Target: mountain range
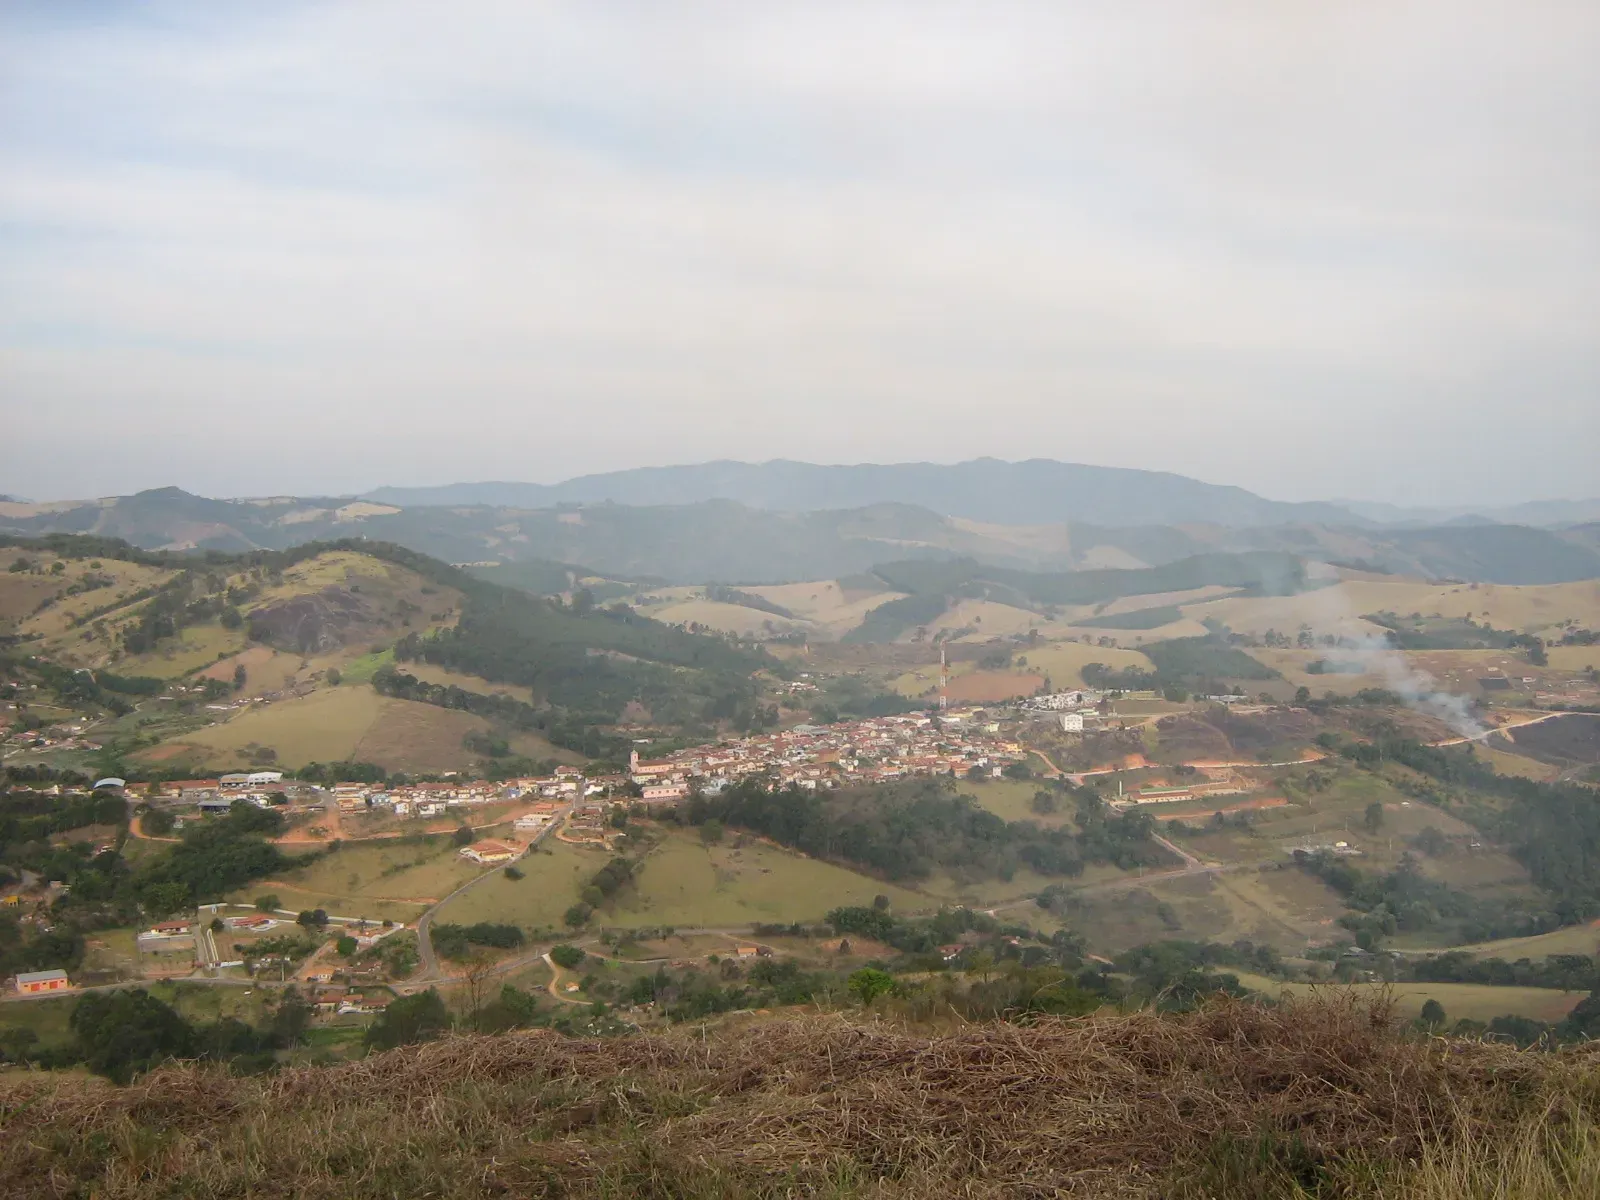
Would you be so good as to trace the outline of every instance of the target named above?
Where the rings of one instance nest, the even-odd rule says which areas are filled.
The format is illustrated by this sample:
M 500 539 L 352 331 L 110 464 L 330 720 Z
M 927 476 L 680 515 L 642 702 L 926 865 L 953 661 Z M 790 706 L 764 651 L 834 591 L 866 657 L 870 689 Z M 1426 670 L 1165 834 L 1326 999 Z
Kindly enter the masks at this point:
M 611 578 L 651 578 L 673 583 L 764 583 L 842 577 L 892 561 L 970 559 L 1001 568 L 1056 571 L 1153 567 L 1198 554 L 1268 551 L 1402 575 L 1520 584 L 1600 578 L 1600 522 L 1549 528 L 1458 518 L 1431 524 L 1381 524 L 1334 504 L 1287 504 L 1173 475 L 1038 461 L 1017 464 L 979 460 L 954 466 L 823 467 L 797 463 L 720 463 L 589 476 L 562 484 L 464 484 L 441 488 L 385 488 L 360 497 L 287 497 L 223 501 L 164 487 L 124 497 L 36 505 L 0 501 L 0 532 L 29 537 L 67 532 L 119 537 L 141 547 L 242 552 L 355 536 L 387 541 L 454 563 L 576 564 Z M 534 572 L 560 581 L 563 570 Z
M 986 458 L 950 465 L 924 463 L 824 465 L 778 460 L 758 464 L 724 461 L 692 465 L 643 468 L 583 476 L 552 485 L 525 483 L 468 483 L 422 488 L 384 487 L 367 494 L 366 499 L 404 507 L 458 505 L 528 508 L 607 502 L 640 506 L 693 504 L 713 500 L 731 500 L 752 508 L 794 512 L 859 508 L 886 503 L 914 505 L 941 515 L 1007 525 L 1034 525 L 1076 521 L 1113 526 L 1163 525 L 1191 521 L 1240 527 L 1302 522 L 1361 523 L 1363 519 L 1336 504 L 1274 502 L 1237 487 L 1211 484 L 1171 473 L 1067 463 L 1038 459 L 1014 463 Z

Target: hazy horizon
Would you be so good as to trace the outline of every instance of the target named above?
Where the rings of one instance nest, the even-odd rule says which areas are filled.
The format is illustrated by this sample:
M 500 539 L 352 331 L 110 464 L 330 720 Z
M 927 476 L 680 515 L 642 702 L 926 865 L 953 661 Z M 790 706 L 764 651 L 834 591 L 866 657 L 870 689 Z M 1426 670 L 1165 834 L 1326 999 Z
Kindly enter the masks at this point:
M 1559 1 L 1332 9 L 1324 6 L 1003 4 L 976 10 L 896 4 L 779 6 L 471 3 L 452 9 L 394 3 L 6 5 L 0 22 L 0 492 L 61 501 L 173 486 L 209 496 L 332 495 L 469 481 L 553 482 L 587 473 L 725 459 L 850 463 L 1042 458 L 1171 472 L 1280 499 L 1487 507 L 1600 494 L 1593 458 L 1600 431 L 1600 6 Z

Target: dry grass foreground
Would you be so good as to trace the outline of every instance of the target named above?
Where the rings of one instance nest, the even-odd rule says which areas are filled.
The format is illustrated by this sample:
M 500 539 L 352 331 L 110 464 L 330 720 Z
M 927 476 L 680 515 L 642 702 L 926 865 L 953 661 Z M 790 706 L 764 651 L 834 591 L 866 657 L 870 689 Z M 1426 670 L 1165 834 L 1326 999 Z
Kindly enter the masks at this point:
M 294 1068 L 266 1077 L 232 1078 L 220 1069 L 166 1068 L 125 1089 L 75 1077 L 13 1077 L 0 1084 L 0 1191 L 9 1196 L 473 1197 L 499 1196 L 780 1197 L 1298 1196 L 1547 1197 L 1600 1194 L 1600 1144 L 1591 1121 L 1600 1075 L 1588 1051 L 1538 1054 L 1496 1045 L 1399 1036 L 1384 1005 L 1338 997 L 1271 1008 L 1226 1002 L 1180 1018 L 1141 1014 L 1017 1025 L 983 1024 L 933 1036 L 833 1017 L 811 1017 L 607 1040 L 570 1039 L 545 1031 L 449 1040 L 338 1066 Z

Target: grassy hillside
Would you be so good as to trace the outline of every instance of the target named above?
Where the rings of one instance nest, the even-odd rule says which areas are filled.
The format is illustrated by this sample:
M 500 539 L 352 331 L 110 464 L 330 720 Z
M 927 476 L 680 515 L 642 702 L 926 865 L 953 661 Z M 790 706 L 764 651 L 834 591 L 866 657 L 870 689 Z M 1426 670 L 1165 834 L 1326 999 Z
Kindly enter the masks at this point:
M 1165 1198 L 1338 1196 L 1422 1200 L 1501 1195 L 1537 1200 L 1593 1194 L 1600 1181 L 1600 1143 L 1585 1107 L 1593 1098 L 1588 1054 L 1539 1055 L 1479 1042 L 1438 1043 L 1403 1035 L 1378 1008 L 1341 999 L 1274 1010 L 1229 1003 L 1177 1018 L 1144 1013 L 1013 1026 L 975 1025 L 934 1033 L 825 1016 L 608 1040 L 570 1039 L 546 1032 L 451 1039 L 339 1066 L 290 1068 L 272 1076 L 236 1078 L 214 1069 L 175 1068 L 120 1090 L 96 1080 L 18 1075 L 0 1083 L 8 1120 L 0 1136 L 0 1187 L 19 1200 L 63 1194 L 297 1197 L 301 1200 L 522 1195 L 759 1198 L 1074 1195 Z
M 110 667 L 123 674 L 212 687 L 205 700 L 268 698 L 275 704 L 204 732 L 186 728 L 166 746 L 148 748 L 164 731 L 161 722 L 140 724 L 137 738 L 148 762 L 193 762 L 203 750 L 249 756 L 272 750 L 288 765 L 355 754 L 419 771 L 465 767 L 460 740 L 491 722 L 509 723 L 506 734 L 548 748 L 552 739 L 590 758 L 616 749 L 593 731 L 595 721 L 615 720 L 629 703 L 643 701 L 661 724 L 695 721 L 715 703 L 749 706 L 751 673 L 765 661 L 757 654 L 642 617 L 623 607 L 600 608 L 585 594 L 566 604 L 491 583 L 400 547 L 362 540 L 243 555 L 151 553 L 101 538 L 58 537 L 15 547 L 39 560 L 16 579 L 95 579 L 95 589 L 39 608 L 33 584 L 9 587 L 13 608 L 35 606 L 17 626 L 18 644 L 65 667 Z M 434 690 L 388 688 L 384 703 L 354 694 L 312 701 L 305 693 L 329 687 L 346 670 L 352 682 L 375 679 L 397 657 L 444 673 Z M 514 692 L 513 709 L 477 701 Z M 460 675 L 483 681 L 472 689 L 453 685 Z M 195 696 L 177 702 L 196 711 Z M 418 700 L 437 709 L 423 714 Z

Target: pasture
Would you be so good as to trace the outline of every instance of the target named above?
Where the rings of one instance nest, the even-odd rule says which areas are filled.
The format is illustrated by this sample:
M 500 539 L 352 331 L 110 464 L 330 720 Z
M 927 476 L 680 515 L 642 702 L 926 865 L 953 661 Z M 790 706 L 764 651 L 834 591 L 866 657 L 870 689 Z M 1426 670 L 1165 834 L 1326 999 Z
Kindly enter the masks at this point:
M 652 610 L 650 614 L 655 620 L 670 624 L 685 625 L 696 623 L 740 637 L 750 638 L 795 630 L 809 630 L 813 628 L 810 622 L 794 621 L 775 614 L 742 605 L 712 601 L 701 598 L 691 598 Z
M 287 690 L 295 682 L 303 660 L 297 656 L 281 652 L 264 645 L 253 645 L 199 672 L 199 678 L 232 683 L 236 667 L 243 666 L 246 672 L 245 683 L 237 694 L 250 697 Z
M 1072 798 L 1055 793 L 1058 804 L 1058 813 L 1048 816 L 1041 816 L 1032 811 L 1031 802 L 1035 794 L 1043 785 L 1037 782 L 999 779 L 979 783 L 963 780 L 957 785 L 958 792 L 971 798 L 981 807 L 1007 821 L 1034 821 L 1046 826 L 1054 826 L 1070 822 L 1074 804 Z
M 243 650 L 247 644 L 243 630 L 226 630 L 215 624 L 190 626 L 182 629 L 175 638 L 164 640 L 158 648 L 145 654 L 127 657 L 118 661 L 115 668 L 119 673 L 176 679 L 211 665 L 219 659 Z
M 1394 998 L 1397 1014 L 1404 1018 L 1417 1018 L 1428 999 L 1441 1003 L 1450 1022 L 1465 1018 L 1485 1023 L 1501 1015 L 1519 1015 L 1550 1023 L 1559 1022 L 1587 993 L 1575 991 L 1565 992 L 1553 989 L 1445 983 L 1376 983 L 1315 985 L 1277 980 L 1240 971 L 1238 975 L 1241 984 L 1268 995 L 1306 996 L 1312 993 L 1347 988 L 1363 993 L 1386 992 Z
M 436 920 L 448 923 L 507 922 L 529 929 L 563 926 L 563 913 L 578 900 L 579 889 L 612 857 L 602 848 L 572 845 L 550 836 L 516 864 L 526 877 L 515 881 L 498 872 L 439 909 Z M 597 918 L 599 924 L 615 923 Z
M 670 832 L 645 859 L 634 890 L 617 905 L 617 911 L 597 914 L 596 923 L 608 925 L 670 925 L 687 928 L 744 926 L 758 922 L 815 921 L 835 906 L 872 904 L 875 895 L 886 894 L 897 911 L 906 912 L 929 907 L 927 896 L 730 832 L 723 844 L 706 847 L 691 833 Z
M 1500 958 L 1514 962 L 1523 958 L 1535 960 L 1555 955 L 1570 954 L 1590 956 L 1600 954 L 1600 920 L 1584 924 L 1569 926 L 1546 933 L 1524 937 L 1504 939 L 1451 948 L 1466 951 L 1479 958 Z
M 388 701 L 365 686 L 323 689 L 302 697 L 253 706 L 224 723 L 184 735 L 180 741 L 219 762 L 244 761 L 244 748 L 252 744 L 275 749 L 280 764 L 297 768 L 313 761 L 330 762 L 352 759 L 361 740 L 378 719 Z
M 1496 628 L 1535 633 L 1550 630 L 1570 620 L 1589 628 L 1600 626 L 1600 583 L 1589 581 L 1552 585 L 1434 584 L 1404 579 L 1368 579 L 1346 579 L 1333 586 L 1286 597 L 1233 597 L 1184 605 L 1184 612 L 1194 618 L 1215 617 L 1239 633 L 1263 634 L 1270 628 L 1293 635 L 1303 623 L 1317 633 L 1380 633 L 1376 626 L 1360 619 L 1364 614 L 1388 611 L 1452 618 L 1468 617 Z
M 1058 690 L 1081 686 L 1083 682 L 1081 671 L 1088 664 L 1098 662 L 1112 669 L 1136 668 L 1142 670 L 1153 670 L 1153 665 L 1147 657 L 1137 651 L 1115 647 L 1103 647 L 1076 641 L 1056 641 L 1020 648 L 1014 661 L 1018 666 L 1047 677 L 1052 687 Z
M 252 747 L 271 747 L 279 764 L 293 768 L 312 762 L 369 761 L 395 771 L 440 772 L 465 768 L 471 756 L 462 743 L 467 733 L 489 729 L 488 721 L 465 712 L 379 695 L 367 684 L 321 688 L 306 695 L 252 706 L 224 723 L 180 735 L 144 756 L 168 761 L 186 756 L 218 766 L 249 761 Z M 518 749 L 542 757 L 556 755 L 544 740 L 530 735 L 517 738 Z
M 829 635 L 836 637 L 861 624 L 866 614 L 879 605 L 902 597 L 904 593 L 888 590 L 867 590 L 845 589 L 836 579 L 792 584 L 752 587 L 745 589 L 770 601 L 819 627 Z
M 250 904 L 262 893 L 277 893 L 286 909 L 322 908 L 336 915 L 409 921 L 483 869 L 461 857 L 448 835 L 421 839 L 378 839 L 362 842 L 345 842 L 332 854 L 324 854 L 305 867 L 250 884 L 231 896 L 234 903 Z

